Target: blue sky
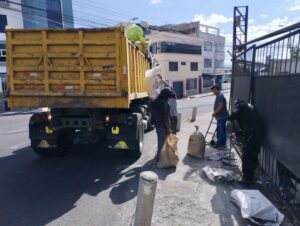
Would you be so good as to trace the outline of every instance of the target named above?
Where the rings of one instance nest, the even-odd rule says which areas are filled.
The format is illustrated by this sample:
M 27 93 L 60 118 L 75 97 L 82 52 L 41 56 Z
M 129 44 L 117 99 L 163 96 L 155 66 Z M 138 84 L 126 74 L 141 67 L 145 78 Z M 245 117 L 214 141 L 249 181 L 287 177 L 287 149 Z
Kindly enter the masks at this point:
M 221 28 L 221 34 L 226 37 L 226 46 L 229 48 L 232 42 L 232 27 L 233 7 L 249 5 L 249 25 L 248 40 L 252 39 L 271 32 L 300 21 L 300 0 L 211 0 L 207 1 L 199 0 L 138 0 L 88 0 L 73 0 L 73 7 L 75 20 L 78 26 L 82 27 L 86 26 L 90 27 L 109 26 L 114 25 L 120 22 L 124 22 L 133 21 L 132 18 L 139 18 L 134 21 L 145 20 L 154 25 L 162 25 L 168 23 L 180 23 L 198 20 L 203 24 L 215 26 Z

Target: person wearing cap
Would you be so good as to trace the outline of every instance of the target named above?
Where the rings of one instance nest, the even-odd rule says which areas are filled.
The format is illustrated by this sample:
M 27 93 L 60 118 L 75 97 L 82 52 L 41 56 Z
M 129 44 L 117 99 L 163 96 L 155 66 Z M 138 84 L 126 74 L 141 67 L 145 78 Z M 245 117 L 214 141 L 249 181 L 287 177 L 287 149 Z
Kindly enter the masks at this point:
M 148 29 L 149 26 L 147 22 L 143 21 L 139 22 L 141 23 L 135 24 L 130 24 L 126 29 L 126 34 L 127 38 L 137 46 L 139 47 L 141 51 L 145 54 L 147 53 L 147 45 L 144 32 Z
M 262 119 L 258 112 L 253 108 L 253 106 L 244 101 L 240 100 L 236 100 L 233 107 L 232 112 L 228 118 L 229 122 L 233 122 L 232 126 L 233 130 L 231 135 L 230 133 L 230 138 L 233 139 L 239 138 L 242 142 L 242 171 L 243 175 L 242 180 L 238 181 L 244 184 L 250 184 L 254 182 L 255 170 L 258 162 L 258 158 L 261 148 L 265 132 L 264 124 Z
M 170 115 L 171 129 L 173 134 L 176 134 L 177 132 L 177 126 L 178 122 L 177 113 L 177 97 L 175 92 L 173 88 L 162 78 L 161 74 L 157 74 L 158 78 L 160 79 L 161 83 L 164 87 L 169 89 L 171 93 L 169 99 L 168 98 L 168 103 L 170 107 Z
M 158 162 L 161 150 L 166 139 L 168 134 L 172 133 L 171 129 L 170 114 L 170 107 L 168 103 L 168 99 L 173 95 L 169 88 L 165 87 L 167 88 L 164 88 L 153 102 L 152 107 L 152 116 L 153 124 L 155 125 L 157 136 L 158 142 L 157 147 L 156 162 Z
M 217 126 L 216 130 L 217 140 L 215 147 L 216 148 L 221 148 L 226 147 L 226 138 L 227 140 L 226 131 L 226 122 L 228 117 L 227 104 L 226 98 L 224 96 L 220 91 L 220 88 L 215 85 L 210 88 L 212 92 L 216 97 L 214 104 L 214 111 L 212 115 L 213 118 L 214 116 L 217 122 Z

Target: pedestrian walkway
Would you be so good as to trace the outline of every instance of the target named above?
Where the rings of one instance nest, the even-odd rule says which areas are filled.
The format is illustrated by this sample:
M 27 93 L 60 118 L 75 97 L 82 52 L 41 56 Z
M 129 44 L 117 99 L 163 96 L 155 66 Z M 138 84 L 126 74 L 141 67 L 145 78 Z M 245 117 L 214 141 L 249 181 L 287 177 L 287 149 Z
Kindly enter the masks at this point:
M 190 157 L 186 155 L 189 137 L 195 129 L 193 125 L 200 125 L 200 130 L 203 134 L 208 126 L 211 115 L 207 114 L 205 115 L 199 115 L 195 123 L 182 123 L 181 130 L 178 134 L 179 139 L 178 148 L 180 159 L 177 169 L 160 169 L 156 168 L 152 169 L 159 175 L 159 181 L 157 190 L 153 217 L 152 220 L 154 226 L 196 226 L 194 225 L 204 226 L 208 225 L 219 226 L 252 225 L 249 221 L 242 218 L 239 208 L 230 201 L 230 191 L 235 188 L 241 189 L 242 188 L 239 184 L 232 182 L 210 182 L 201 170 L 206 166 L 217 168 L 233 169 L 228 166 L 226 166 L 220 161 L 207 160 L 207 156 L 216 151 L 214 148 L 206 147 L 206 156 L 203 160 Z M 286 223 L 282 225 L 290 225 Z

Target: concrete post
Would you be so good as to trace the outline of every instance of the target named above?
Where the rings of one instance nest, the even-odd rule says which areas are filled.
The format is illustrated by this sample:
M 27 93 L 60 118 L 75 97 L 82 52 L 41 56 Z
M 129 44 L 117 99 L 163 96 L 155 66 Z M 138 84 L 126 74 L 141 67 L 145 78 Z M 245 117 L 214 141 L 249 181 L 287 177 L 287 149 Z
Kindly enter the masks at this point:
M 181 115 L 182 117 L 181 113 L 178 113 L 177 116 L 177 125 L 176 129 L 177 131 L 175 132 L 179 132 L 181 127 Z
M 191 122 L 194 122 L 196 119 L 197 111 L 197 107 L 193 107 L 192 115 Z
M 145 171 L 140 174 L 137 202 L 135 214 L 134 226 L 150 226 L 151 224 L 153 210 L 154 204 L 155 195 L 158 178 L 157 174 L 151 171 Z

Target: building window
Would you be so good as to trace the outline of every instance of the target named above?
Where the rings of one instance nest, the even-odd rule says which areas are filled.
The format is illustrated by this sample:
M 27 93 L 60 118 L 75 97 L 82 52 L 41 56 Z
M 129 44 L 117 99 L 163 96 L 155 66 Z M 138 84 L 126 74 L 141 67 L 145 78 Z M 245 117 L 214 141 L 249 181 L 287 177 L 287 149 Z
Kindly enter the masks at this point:
M 48 26 L 50 28 L 61 28 L 63 27 L 62 14 L 62 8 L 61 1 L 59 0 L 52 0 L 50 1 L 46 1 L 47 12 Z
M 154 54 L 157 54 L 158 53 L 157 49 L 158 51 L 157 44 L 158 43 L 152 43 L 150 46 L 150 52 Z
M 186 82 L 186 90 L 193 90 L 197 89 L 197 79 L 187 79 Z
M 207 51 L 212 51 L 212 42 L 209 42 L 205 41 L 204 44 L 204 50 Z
M 225 46 L 223 45 L 225 44 L 216 43 L 216 52 L 219 52 L 224 53 Z
M 169 71 L 178 71 L 178 62 L 169 62 Z
M 6 60 L 6 50 L 4 49 L 0 49 L 0 62 L 5 62 Z
M 7 25 L 7 16 L 5 15 L 0 15 L 0 32 L 3 33 L 5 32 L 5 28 Z
M 4 48 L 6 48 L 5 44 L 0 44 L 0 62 L 5 62 L 6 60 L 6 49 Z
M 204 59 L 204 68 L 212 68 L 212 59 Z
M 198 71 L 198 63 L 196 62 L 191 62 L 191 71 Z
M 181 65 L 186 65 L 186 62 L 181 62 Z
M 202 47 L 199 45 L 194 45 L 186 44 L 171 42 L 160 42 L 162 43 L 158 43 L 158 52 L 161 53 L 175 53 L 188 54 L 192 54 L 201 55 L 202 53 Z
M 222 60 L 215 60 L 215 68 L 223 68 L 224 66 L 224 61 Z

